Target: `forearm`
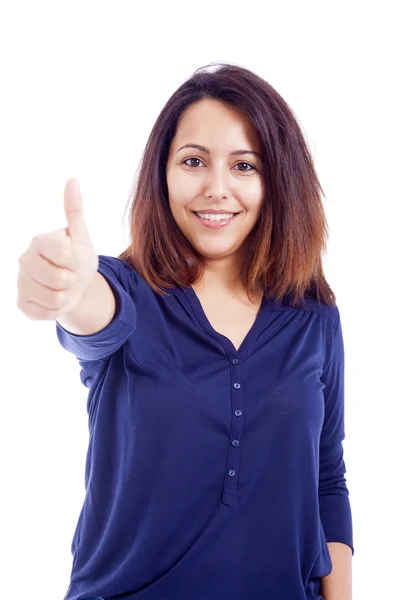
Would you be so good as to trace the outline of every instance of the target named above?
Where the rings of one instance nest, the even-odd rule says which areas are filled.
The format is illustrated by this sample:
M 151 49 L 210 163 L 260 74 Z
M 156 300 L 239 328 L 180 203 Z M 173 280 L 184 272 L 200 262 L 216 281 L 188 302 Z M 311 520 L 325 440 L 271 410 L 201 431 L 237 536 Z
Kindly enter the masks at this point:
M 55 320 L 66 330 L 74 334 L 84 336 L 92 335 L 102 330 L 112 321 L 118 308 L 116 298 L 112 289 L 105 278 L 97 271 L 91 283 L 80 301 L 74 309 L 69 313 Z
M 352 600 L 352 550 L 347 544 L 336 542 L 329 542 L 327 543 L 332 563 L 332 570 L 330 574 L 321 578 L 321 594 L 324 600 Z

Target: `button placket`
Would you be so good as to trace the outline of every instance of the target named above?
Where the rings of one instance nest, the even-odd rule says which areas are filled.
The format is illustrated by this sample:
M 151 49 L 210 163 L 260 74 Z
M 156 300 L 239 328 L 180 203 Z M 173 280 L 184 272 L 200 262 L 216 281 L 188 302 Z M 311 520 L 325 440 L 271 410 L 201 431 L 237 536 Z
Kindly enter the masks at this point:
M 241 378 L 240 367 L 238 367 L 239 361 L 238 357 L 231 357 L 230 360 L 232 370 L 231 375 L 233 381 L 231 389 L 232 416 L 231 431 L 231 439 L 229 447 L 226 477 L 222 501 L 228 506 L 232 505 L 236 492 L 240 453 L 240 441 L 243 429 L 243 420 L 241 418 L 243 414 L 243 392 Z

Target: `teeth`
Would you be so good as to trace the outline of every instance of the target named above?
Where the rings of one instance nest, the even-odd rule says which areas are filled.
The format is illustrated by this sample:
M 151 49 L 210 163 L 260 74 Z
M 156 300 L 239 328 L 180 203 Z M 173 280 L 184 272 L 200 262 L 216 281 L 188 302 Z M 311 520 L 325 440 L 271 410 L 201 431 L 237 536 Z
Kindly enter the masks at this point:
M 217 221 L 226 220 L 231 218 L 235 215 L 233 213 L 219 214 L 202 214 L 196 213 L 200 218 L 213 221 Z

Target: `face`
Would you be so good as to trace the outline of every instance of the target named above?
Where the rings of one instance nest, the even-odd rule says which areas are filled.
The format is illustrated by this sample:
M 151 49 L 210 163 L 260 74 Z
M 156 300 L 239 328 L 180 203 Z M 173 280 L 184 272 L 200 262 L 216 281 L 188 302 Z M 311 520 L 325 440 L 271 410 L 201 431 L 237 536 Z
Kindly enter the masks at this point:
M 198 251 L 208 260 L 240 260 L 246 239 L 257 222 L 264 192 L 264 184 L 262 172 L 261 147 L 257 132 L 248 118 L 239 109 L 216 100 L 204 99 L 189 106 L 181 117 L 176 134 L 171 143 L 166 171 L 170 208 L 174 219 L 185 236 Z M 222 221 L 211 215 L 212 210 L 225 213 Z M 188 147 L 181 149 L 188 144 L 197 144 L 203 148 Z M 206 215 L 205 219 L 198 216 L 199 211 Z

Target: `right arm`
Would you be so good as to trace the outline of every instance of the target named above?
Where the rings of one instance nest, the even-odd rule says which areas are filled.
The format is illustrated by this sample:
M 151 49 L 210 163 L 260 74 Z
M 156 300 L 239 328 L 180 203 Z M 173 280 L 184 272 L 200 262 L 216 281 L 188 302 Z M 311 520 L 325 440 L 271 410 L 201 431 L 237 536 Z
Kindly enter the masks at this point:
M 67 221 L 66 228 L 35 236 L 19 261 L 18 292 L 17 305 L 24 314 L 33 320 L 55 320 L 57 336 L 62 347 L 83 361 L 97 361 L 110 356 L 123 345 L 136 328 L 136 309 L 134 299 L 134 290 L 137 284 L 134 270 L 129 268 L 119 259 L 104 255 L 97 255 L 83 217 L 82 200 L 78 183 L 72 179 L 67 182 L 64 194 L 64 205 Z
M 79 302 L 72 311 L 62 316 L 57 317 L 56 321 L 67 331 L 76 335 L 87 336 L 97 333 L 104 329 L 108 326 L 118 312 L 119 308 L 117 298 L 107 280 L 97 271 L 91 283 Z

